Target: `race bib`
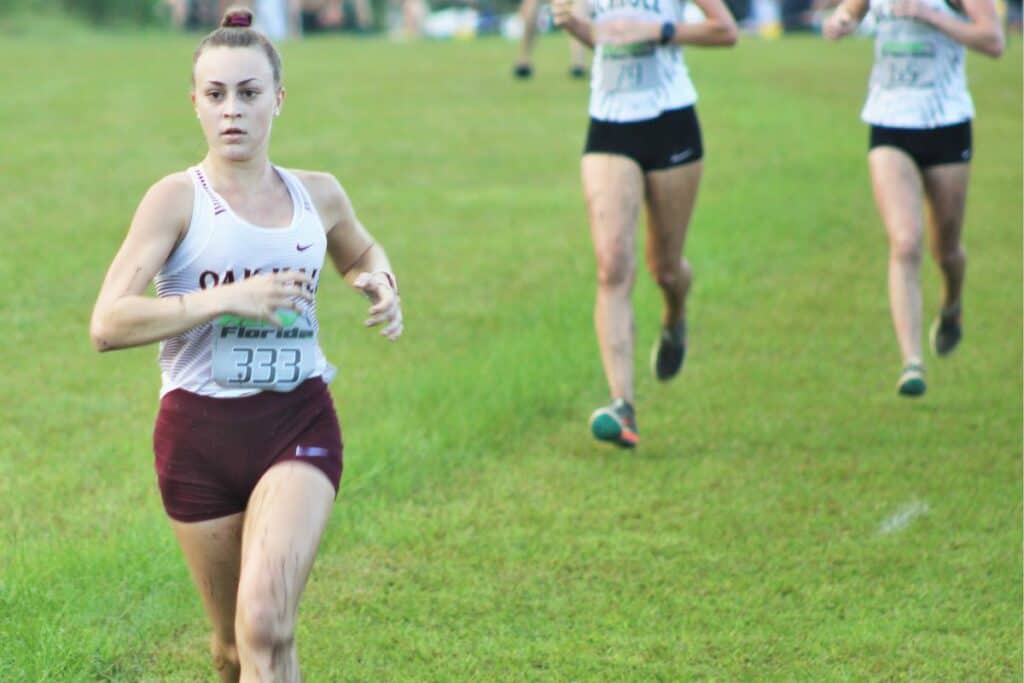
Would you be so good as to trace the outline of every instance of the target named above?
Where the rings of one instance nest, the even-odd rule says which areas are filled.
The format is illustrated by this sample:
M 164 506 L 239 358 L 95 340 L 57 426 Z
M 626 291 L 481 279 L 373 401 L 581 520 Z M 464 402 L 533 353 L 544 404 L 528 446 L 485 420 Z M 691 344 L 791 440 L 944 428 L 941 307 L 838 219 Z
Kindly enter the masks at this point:
M 236 316 L 225 315 L 213 321 L 213 377 L 217 383 L 226 388 L 252 388 L 282 392 L 291 391 L 312 374 L 316 366 L 316 332 L 307 316 L 283 310 L 279 315 L 284 325 L 278 328 L 269 323 L 244 319 Z
M 877 56 L 871 79 L 873 85 L 884 89 L 901 88 L 930 88 L 935 85 L 937 78 L 936 44 L 926 40 L 895 40 L 882 38 L 879 43 Z
M 652 43 L 639 43 L 622 47 L 603 46 L 600 65 L 602 90 L 611 94 L 652 90 L 658 87 L 660 78 L 656 53 L 656 46 Z

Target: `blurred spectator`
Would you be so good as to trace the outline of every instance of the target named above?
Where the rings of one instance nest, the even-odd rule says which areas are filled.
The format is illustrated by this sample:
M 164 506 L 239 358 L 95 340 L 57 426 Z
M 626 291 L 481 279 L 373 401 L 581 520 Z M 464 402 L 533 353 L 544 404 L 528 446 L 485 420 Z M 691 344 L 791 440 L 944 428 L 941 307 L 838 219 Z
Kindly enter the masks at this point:
M 752 10 L 752 0 L 725 0 L 725 3 L 737 23 L 743 23 L 751 16 Z
M 391 17 L 390 30 L 393 38 L 404 39 L 413 39 L 422 37 L 424 33 L 424 22 L 431 9 L 425 0 L 390 0 L 389 4 Z
M 519 55 L 513 69 L 514 76 L 521 79 L 531 78 L 533 72 L 532 55 L 537 33 L 540 28 L 538 24 L 541 14 L 541 0 L 522 0 L 519 10 L 522 23 L 522 34 L 520 38 Z M 570 62 L 569 75 L 574 78 L 585 78 L 587 74 L 585 49 L 582 43 L 570 36 L 569 40 L 570 54 Z M 578 0 L 575 4 L 578 12 L 582 15 L 586 12 L 585 3 Z M 550 26 L 550 10 L 545 15 L 544 23 Z
M 300 10 L 300 0 L 255 0 L 252 5 L 255 12 L 256 28 L 260 30 L 272 40 L 278 40 L 288 37 L 301 37 Z
M 781 0 L 782 27 L 785 32 L 807 32 L 815 30 L 813 19 L 814 19 L 814 13 L 812 7 L 812 0 Z
M 1007 0 L 1006 13 L 1006 19 L 1007 29 L 1019 33 L 1022 31 L 1022 0 Z
M 301 0 L 301 22 L 303 31 L 311 33 L 344 30 L 369 31 L 374 28 L 374 19 L 373 10 L 369 0 Z
M 171 10 L 171 18 L 177 26 L 189 30 L 195 30 L 212 29 L 217 25 L 223 15 L 223 11 L 229 4 L 227 0 L 166 0 Z
M 188 8 L 189 2 L 186 0 L 165 0 L 165 4 L 169 7 L 170 13 L 170 18 L 173 25 L 181 28 L 185 27 L 188 13 Z
M 164 0 L 170 9 L 171 19 L 174 25 L 189 30 L 211 30 L 216 27 L 225 10 L 232 5 L 247 7 L 253 10 L 255 17 L 255 27 L 272 40 L 278 40 L 293 36 L 300 35 L 299 13 L 300 5 L 299 0 Z

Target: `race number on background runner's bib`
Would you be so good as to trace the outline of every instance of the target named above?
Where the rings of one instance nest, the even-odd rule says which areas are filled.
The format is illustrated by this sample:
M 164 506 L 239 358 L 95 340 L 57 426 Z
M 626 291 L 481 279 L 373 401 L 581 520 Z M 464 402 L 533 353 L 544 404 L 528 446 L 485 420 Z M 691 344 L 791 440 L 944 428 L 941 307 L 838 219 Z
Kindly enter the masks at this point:
M 877 44 L 876 62 L 871 76 L 872 85 L 885 89 L 902 88 L 930 88 L 935 85 L 937 78 L 937 52 L 935 44 L 930 41 L 906 35 L 898 25 L 880 29 Z
M 600 65 L 602 89 L 609 94 L 643 91 L 657 88 L 659 84 L 659 74 L 655 43 L 639 43 L 620 47 L 604 45 L 602 49 Z
M 213 322 L 213 378 L 219 384 L 227 388 L 252 388 L 282 392 L 291 391 L 312 374 L 316 367 L 316 332 L 307 316 L 283 310 L 279 315 L 284 325 L 280 328 L 266 322 L 243 319 L 236 316 L 222 316 Z

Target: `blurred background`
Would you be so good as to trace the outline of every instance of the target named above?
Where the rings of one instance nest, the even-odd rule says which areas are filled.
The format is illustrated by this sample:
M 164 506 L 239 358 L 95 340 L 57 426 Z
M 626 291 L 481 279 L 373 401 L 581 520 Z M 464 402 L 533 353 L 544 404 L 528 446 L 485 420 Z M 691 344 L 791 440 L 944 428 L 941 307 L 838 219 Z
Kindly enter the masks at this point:
M 52 12 L 66 13 L 97 24 L 130 24 L 173 27 L 188 31 L 206 31 L 214 26 L 226 7 L 232 4 L 246 5 L 255 9 L 261 29 L 273 39 L 294 38 L 315 34 L 349 33 L 354 35 L 386 34 L 396 39 L 435 38 L 470 38 L 489 35 L 502 35 L 509 39 L 519 39 L 523 29 L 519 8 L 520 0 L 247 0 L 4 0 L 0 0 L 0 14 Z M 825 13 L 839 0 L 725 0 L 746 33 L 774 39 L 785 33 L 818 31 Z M 1009 30 L 1019 32 L 1021 27 L 1021 0 L 996 0 Z M 539 32 L 554 31 L 546 6 L 537 17 Z M 699 16 L 699 11 L 692 3 L 687 5 L 688 14 Z

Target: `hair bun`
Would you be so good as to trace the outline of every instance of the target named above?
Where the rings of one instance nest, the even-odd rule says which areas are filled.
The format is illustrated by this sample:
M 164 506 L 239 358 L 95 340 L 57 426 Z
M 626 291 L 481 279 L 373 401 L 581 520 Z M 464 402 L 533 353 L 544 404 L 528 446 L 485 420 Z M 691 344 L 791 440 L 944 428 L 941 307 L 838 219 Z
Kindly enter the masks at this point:
M 226 11 L 221 23 L 221 27 L 238 28 L 248 28 L 252 26 L 253 20 L 253 15 L 252 11 L 244 8 L 232 8 Z

